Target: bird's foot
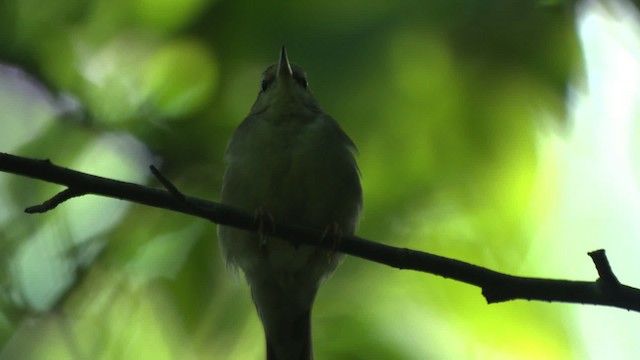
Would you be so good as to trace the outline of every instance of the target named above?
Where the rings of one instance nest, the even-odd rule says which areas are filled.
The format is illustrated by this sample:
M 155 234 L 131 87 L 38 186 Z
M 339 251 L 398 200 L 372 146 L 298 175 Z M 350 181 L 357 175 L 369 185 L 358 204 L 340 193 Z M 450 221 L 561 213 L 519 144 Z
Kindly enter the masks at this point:
M 324 230 L 321 239 L 321 244 L 328 240 L 330 243 L 327 254 L 330 261 L 337 251 L 337 249 L 341 241 L 343 236 L 343 232 L 338 224 L 334 222 L 334 223 L 327 225 Z
M 267 211 L 262 208 L 259 208 L 254 211 L 254 222 L 258 228 L 257 232 L 259 237 L 259 245 L 261 249 L 265 249 L 267 242 L 267 236 L 275 231 L 275 221 L 272 215 Z

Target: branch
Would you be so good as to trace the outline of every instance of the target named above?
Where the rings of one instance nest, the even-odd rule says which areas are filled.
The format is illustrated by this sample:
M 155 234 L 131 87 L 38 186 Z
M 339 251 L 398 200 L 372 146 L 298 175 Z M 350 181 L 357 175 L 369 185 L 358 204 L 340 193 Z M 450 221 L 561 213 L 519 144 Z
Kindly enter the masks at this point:
M 552 302 L 578 303 L 609 306 L 640 312 L 640 289 L 620 284 L 614 274 L 602 249 L 590 253 L 600 277 L 597 281 L 573 281 L 512 276 L 468 263 L 431 254 L 369 241 L 355 236 L 344 236 L 337 244 L 323 240 L 323 231 L 281 222 L 275 219 L 267 234 L 279 237 L 296 244 L 304 244 L 328 248 L 400 269 L 416 270 L 441 276 L 479 287 L 489 304 L 519 299 Z M 153 172 L 169 191 L 162 190 L 87 174 L 57 166 L 46 160 L 36 160 L 0 153 L 0 171 L 21 175 L 63 185 L 68 188 L 40 205 L 28 208 L 27 212 L 45 212 L 73 197 L 91 194 L 115 198 L 204 218 L 219 224 L 231 226 L 251 231 L 265 230 L 248 212 L 217 203 L 184 195 L 154 168 Z
M 53 196 L 53 197 L 43 203 L 39 205 L 32 206 L 25 209 L 25 212 L 30 214 L 39 213 L 43 213 L 53 209 L 63 202 L 70 199 L 74 197 L 80 196 L 85 194 L 74 188 L 66 188 L 66 189 Z

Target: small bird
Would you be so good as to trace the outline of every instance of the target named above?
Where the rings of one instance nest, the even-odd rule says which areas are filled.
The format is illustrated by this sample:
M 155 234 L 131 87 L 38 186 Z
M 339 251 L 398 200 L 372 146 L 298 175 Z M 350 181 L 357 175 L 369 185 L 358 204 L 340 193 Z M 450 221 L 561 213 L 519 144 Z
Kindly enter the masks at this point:
M 362 192 L 358 167 L 354 157 L 355 145 L 334 120 L 323 111 L 309 89 L 306 76 L 302 68 L 288 61 L 286 49 L 282 47 L 278 63 L 270 66 L 264 71 L 258 96 L 248 116 L 238 127 L 229 142 L 225 155 L 226 169 L 223 180 L 221 202 L 251 212 L 264 219 L 272 219 L 320 229 L 336 237 L 353 234 L 359 221 L 362 207 Z M 284 240 L 226 226 L 218 226 L 218 232 L 222 253 L 229 267 L 241 269 L 251 290 L 252 297 L 265 332 L 267 360 L 313 360 L 311 336 L 311 310 L 319 285 L 341 263 L 342 255 L 333 251 L 306 245 L 294 246 Z

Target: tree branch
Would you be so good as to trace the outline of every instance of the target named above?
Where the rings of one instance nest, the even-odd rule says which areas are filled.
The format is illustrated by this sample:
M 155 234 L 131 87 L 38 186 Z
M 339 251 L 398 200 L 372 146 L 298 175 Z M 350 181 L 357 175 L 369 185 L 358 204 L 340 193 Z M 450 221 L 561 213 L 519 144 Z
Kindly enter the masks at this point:
M 78 189 L 70 187 L 60 192 L 52 197 L 41 204 L 29 207 L 25 209 L 25 212 L 30 214 L 39 213 L 43 213 L 53 209 L 63 202 L 70 199 L 74 197 L 80 196 L 86 194 L 79 191 Z
M 398 248 L 352 236 L 345 236 L 337 243 L 323 241 L 323 231 L 280 222 L 276 218 L 267 235 L 277 236 L 293 243 L 324 247 L 400 269 L 409 269 L 433 274 L 463 282 L 480 288 L 488 303 L 495 303 L 519 299 L 552 302 L 564 302 L 610 306 L 640 312 L 640 290 L 619 283 L 614 274 L 603 249 L 589 253 L 599 274 L 599 280 L 590 282 L 548 279 L 513 276 L 457 260 L 404 248 Z M 258 232 L 261 228 L 250 213 L 221 204 L 184 195 L 155 169 L 151 169 L 168 191 L 96 176 L 56 166 L 48 160 L 36 160 L 0 153 L 0 171 L 21 175 L 63 185 L 68 187 L 42 204 L 26 209 L 29 213 L 49 211 L 70 198 L 87 194 L 99 195 L 128 201 L 196 216 L 221 224 Z

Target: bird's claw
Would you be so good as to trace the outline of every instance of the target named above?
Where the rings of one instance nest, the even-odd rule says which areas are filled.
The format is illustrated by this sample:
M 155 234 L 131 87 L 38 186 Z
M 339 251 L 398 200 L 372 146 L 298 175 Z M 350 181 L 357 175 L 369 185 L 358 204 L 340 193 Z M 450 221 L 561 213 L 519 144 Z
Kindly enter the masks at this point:
M 343 236 L 343 232 L 338 224 L 334 222 L 334 223 L 326 226 L 323 232 L 321 239 L 321 243 L 325 241 L 325 240 L 329 240 L 331 244 L 327 253 L 329 260 L 331 260 L 335 254 Z
M 259 238 L 259 244 L 261 249 L 265 248 L 267 241 L 267 235 L 272 234 L 275 230 L 275 221 L 272 215 L 267 211 L 261 208 L 259 208 L 254 211 L 254 222 L 258 229 L 257 231 Z

